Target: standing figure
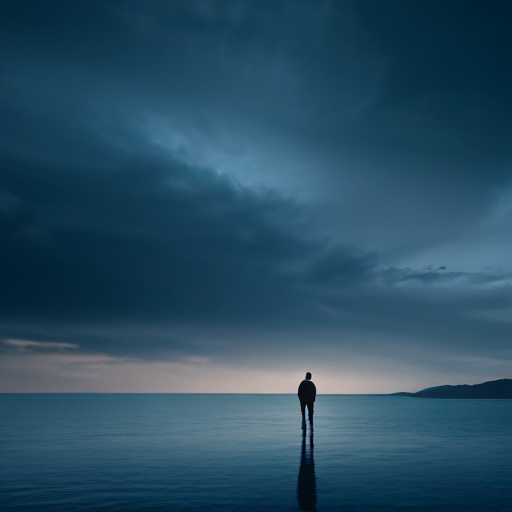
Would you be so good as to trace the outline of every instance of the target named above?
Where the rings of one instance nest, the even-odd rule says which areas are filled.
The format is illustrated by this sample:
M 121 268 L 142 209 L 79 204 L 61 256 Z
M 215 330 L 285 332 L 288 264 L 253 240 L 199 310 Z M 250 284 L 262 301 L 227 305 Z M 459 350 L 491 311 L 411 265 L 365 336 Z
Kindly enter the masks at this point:
M 305 378 L 299 386 L 298 391 L 298 396 L 300 401 L 302 417 L 302 429 L 305 430 L 306 428 L 305 411 L 307 405 L 308 410 L 308 414 L 311 432 L 313 434 L 313 412 L 314 414 L 313 406 L 316 396 L 316 388 L 314 384 L 311 380 L 312 376 L 310 372 L 307 372 Z

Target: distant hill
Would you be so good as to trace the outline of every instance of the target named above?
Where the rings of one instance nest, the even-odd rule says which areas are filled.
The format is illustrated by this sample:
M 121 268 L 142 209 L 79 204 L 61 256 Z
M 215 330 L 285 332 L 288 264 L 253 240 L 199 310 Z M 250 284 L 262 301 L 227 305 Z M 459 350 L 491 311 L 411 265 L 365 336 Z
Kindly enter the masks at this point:
M 501 380 L 491 381 L 475 385 L 461 385 L 453 386 L 449 385 L 427 388 L 416 393 L 401 392 L 392 394 L 392 396 L 407 396 L 421 398 L 442 398 L 475 399 L 512 399 L 512 379 L 499 379 Z

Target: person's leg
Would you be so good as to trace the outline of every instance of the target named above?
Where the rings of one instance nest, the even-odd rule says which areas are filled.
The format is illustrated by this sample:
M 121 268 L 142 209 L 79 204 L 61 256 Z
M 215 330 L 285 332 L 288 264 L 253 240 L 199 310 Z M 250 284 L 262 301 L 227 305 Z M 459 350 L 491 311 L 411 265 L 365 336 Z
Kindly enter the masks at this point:
M 310 428 L 313 429 L 313 422 L 314 404 L 312 403 L 308 403 L 307 405 L 308 409 L 308 413 L 310 425 Z
M 305 429 L 305 413 L 306 403 L 302 402 L 299 404 L 301 405 L 302 423 L 302 428 Z

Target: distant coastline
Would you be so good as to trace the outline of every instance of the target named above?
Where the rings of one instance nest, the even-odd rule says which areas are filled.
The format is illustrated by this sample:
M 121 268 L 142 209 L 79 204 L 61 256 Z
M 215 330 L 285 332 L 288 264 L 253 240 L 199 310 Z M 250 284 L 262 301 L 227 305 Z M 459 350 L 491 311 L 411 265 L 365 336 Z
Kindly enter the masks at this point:
M 394 393 L 387 396 L 403 396 L 419 398 L 465 399 L 512 399 L 512 379 L 504 379 L 506 378 L 474 385 L 446 385 L 428 388 L 415 393 L 405 392 Z

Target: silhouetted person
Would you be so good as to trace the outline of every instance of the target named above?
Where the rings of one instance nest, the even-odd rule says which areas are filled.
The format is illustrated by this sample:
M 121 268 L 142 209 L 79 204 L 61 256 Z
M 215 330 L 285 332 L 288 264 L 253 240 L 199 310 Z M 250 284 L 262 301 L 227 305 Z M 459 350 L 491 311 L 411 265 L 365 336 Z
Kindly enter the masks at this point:
M 309 512 L 316 512 L 317 495 L 315 469 L 313 449 L 313 436 L 310 437 L 309 451 L 306 444 L 306 437 L 304 433 L 302 444 L 301 460 L 299 473 L 298 477 L 297 496 L 300 509 Z
M 306 406 L 308 409 L 308 415 L 310 424 L 311 432 L 313 432 L 313 414 L 314 412 L 313 407 L 316 397 L 316 388 L 314 384 L 311 380 L 311 373 L 307 372 L 305 378 L 299 386 L 298 391 L 298 396 L 300 401 L 302 417 L 302 429 L 305 430 L 306 428 L 305 412 Z

